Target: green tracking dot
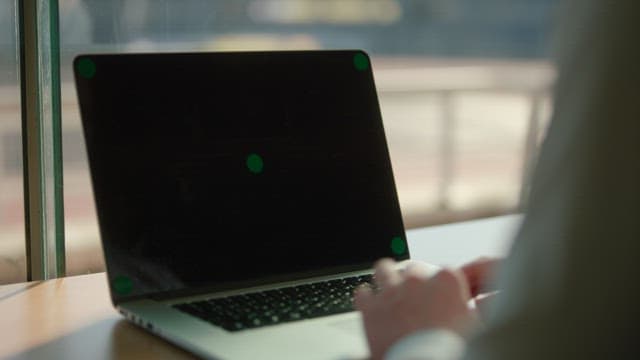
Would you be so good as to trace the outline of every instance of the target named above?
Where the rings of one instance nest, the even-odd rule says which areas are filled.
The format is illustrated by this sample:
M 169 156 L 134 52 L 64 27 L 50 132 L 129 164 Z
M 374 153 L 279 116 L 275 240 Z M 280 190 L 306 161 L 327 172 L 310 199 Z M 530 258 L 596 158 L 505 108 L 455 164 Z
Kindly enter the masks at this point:
M 355 67 L 358 71 L 363 71 L 367 70 L 369 66 L 369 62 L 368 57 L 363 53 L 359 52 L 355 54 L 353 58 L 353 62 Z
M 82 58 L 80 59 L 79 59 L 76 65 L 77 67 L 77 71 L 79 75 L 86 79 L 90 79 L 93 78 L 96 72 L 96 66 L 92 59 L 86 58 Z
M 393 253 L 397 255 L 402 255 L 406 253 L 407 247 L 405 242 L 402 238 L 398 236 L 399 237 L 394 237 L 391 241 L 391 249 Z
M 246 164 L 249 171 L 255 174 L 258 174 L 262 172 L 264 167 L 264 163 L 262 158 L 259 155 L 255 154 L 251 154 L 247 157 Z
M 127 295 L 132 292 L 133 287 L 133 283 L 131 279 L 129 277 L 125 276 L 117 276 L 114 280 L 113 278 L 112 284 L 114 291 L 119 295 Z

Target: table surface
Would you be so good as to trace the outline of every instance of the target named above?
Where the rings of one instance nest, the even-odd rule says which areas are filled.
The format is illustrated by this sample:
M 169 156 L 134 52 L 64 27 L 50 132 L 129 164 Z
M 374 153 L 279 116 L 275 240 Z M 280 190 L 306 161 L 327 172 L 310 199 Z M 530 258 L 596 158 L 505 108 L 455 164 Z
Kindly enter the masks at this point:
M 103 359 L 194 359 L 192 355 L 150 334 L 127 322 L 115 311 L 110 302 L 105 273 L 98 273 L 43 281 L 0 286 L 0 358 L 23 359 L 67 359 L 80 358 Z M 521 220 L 521 215 L 508 215 L 498 217 L 411 230 L 407 232 L 410 253 L 413 259 L 441 265 L 456 266 L 480 256 L 500 256 L 506 253 L 514 233 Z

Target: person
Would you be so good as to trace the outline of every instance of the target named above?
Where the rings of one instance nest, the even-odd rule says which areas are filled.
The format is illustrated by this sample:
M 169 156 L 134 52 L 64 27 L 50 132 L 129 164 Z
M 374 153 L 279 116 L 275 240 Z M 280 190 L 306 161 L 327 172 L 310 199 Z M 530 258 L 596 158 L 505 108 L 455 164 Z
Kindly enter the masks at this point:
M 559 34 L 558 75 L 554 92 L 554 111 L 533 178 L 525 219 L 508 256 L 500 265 L 495 281 L 488 275 L 497 262 L 481 261 L 461 269 L 445 269 L 428 279 L 416 271 L 397 272 L 391 259 L 376 263 L 376 277 L 380 290 L 375 291 L 365 287 L 356 290 L 355 305 L 362 313 L 363 322 L 373 359 L 605 359 L 640 359 L 637 327 L 640 320 L 640 282 L 636 277 L 640 260 L 640 179 L 640 74 L 640 2 L 633 0 L 604 1 L 590 0 L 570 0 L 563 4 Z M 491 299 L 486 317 L 469 308 L 466 302 L 478 293 L 477 288 L 487 283 L 495 283 L 500 292 Z

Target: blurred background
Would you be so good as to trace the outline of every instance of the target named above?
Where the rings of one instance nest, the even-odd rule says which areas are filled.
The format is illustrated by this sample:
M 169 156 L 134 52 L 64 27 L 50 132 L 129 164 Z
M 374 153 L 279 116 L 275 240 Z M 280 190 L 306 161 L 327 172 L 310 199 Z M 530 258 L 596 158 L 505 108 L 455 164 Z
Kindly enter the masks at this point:
M 555 0 L 110 0 L 59 0 L 60 18 L 65 227 L 67 275 L 104 271 L 104 267 L 70 62 L 77 54 L 92 53 L 320 49 L 363 49 L 370 53 L 405 224 L 410 228 L 517 212 L 526 198 L 528 175 L 551 112 L 549 93 L 555 74 L 549 59 Z M 26 280 L 19 70 L 16 13 L 17 0 L 0 0 L 0 284 Z

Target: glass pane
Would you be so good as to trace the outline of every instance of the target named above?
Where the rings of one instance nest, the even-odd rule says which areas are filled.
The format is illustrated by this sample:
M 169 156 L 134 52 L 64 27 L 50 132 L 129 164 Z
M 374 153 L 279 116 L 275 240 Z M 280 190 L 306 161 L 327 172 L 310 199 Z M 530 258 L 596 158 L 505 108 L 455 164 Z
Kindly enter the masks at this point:
M 525 162 L 531 155 L 530 138 L 538 139 L 540 133 L 529 129 L 542 129 L 548 116 L 547 90 L 554 74 L 547 60 L 549 30 L 555 0 L 157 0 L 125 0 L 113 1 L 91 0 L 67 0 L 60 3 L 61 18 L 66 232 L 68 274 L 83 273 L 102 269 L 98 234 L 71 71 L 71 61 L 76 54 L 93 52 L 262 50 L 362 48 L 371 54 L 402 208 L 407 228 L 509 212 L 518 207 Z
M 0 2 L 0 284 L 26 281 L 25 240 L 24 208 L 23 201 L 22 143 L 20 105 L 20 92 L 18 82 L 18 74 L 19 68 L 16 43 L 18 24 L 16 17 L 16 1 L 5 0 Z

